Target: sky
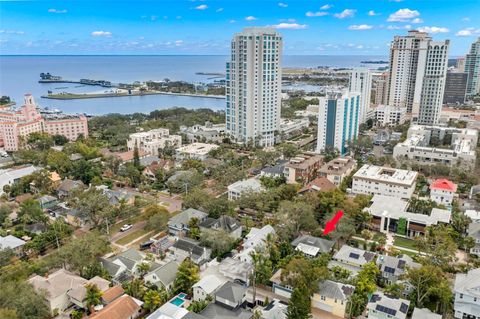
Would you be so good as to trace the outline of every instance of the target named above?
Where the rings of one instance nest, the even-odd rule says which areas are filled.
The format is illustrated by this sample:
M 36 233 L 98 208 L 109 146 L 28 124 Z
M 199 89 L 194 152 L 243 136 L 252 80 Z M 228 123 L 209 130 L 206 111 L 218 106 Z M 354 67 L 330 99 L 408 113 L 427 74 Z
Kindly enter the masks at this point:
M 98 0 L 16 1 L 0 0 L 0 54 L 153 54 L 228 55 L 232 35 L 245 27 L 256 26 L 269 26 L 275 28 L 284 35 L 284 55 L 388 55 L 388 47 L 393 36 L 406 34 L 408 30 L 415 29 L 429 32 L 435 40 L 451 39 L 450 56 L 461 56 L 467 53 L 471 44 L 480 36 L 480 0 L 284 0 L 278 1 L 260 0 Z

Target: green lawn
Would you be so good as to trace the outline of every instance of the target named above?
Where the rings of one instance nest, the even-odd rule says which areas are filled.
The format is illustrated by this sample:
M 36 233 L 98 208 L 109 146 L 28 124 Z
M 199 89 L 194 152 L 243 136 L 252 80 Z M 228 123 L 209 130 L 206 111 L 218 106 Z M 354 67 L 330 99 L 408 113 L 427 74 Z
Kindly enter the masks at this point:
M 144 229 L 139 229 L 116 241 L 117 244 L 121 245 L 125 245 L 133 241 L 138 238 L 143 236 L 150 232 L 149 231 Z
M 110 231 L 109 229 L 111 235 L 115 234 L 120 231 L 120 228 L 125 224 L 134 224 L 141 221 L 146 220 L 146 217 L 142 214 L 140 214 L 136 216 L 133 216 L 129 218 L 110 227 Z
M 395 236 L 394 241 L 394 245 L 396 246 L 417 250 L 417 248 L 415 245 L 415 241 L 413 240 L 401 237 Z

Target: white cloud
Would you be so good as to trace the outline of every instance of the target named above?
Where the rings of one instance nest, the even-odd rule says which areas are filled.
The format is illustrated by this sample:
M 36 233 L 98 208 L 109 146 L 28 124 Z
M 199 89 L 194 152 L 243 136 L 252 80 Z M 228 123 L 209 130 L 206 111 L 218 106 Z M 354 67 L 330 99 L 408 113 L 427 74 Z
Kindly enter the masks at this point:
M 215 11 L 217 12 L 221 12 L 225 9 L 223 8 L 219 8 Z
M 13 34 L 22 35 L 26 33 L 24 31 L 14 30 L 0 30 L 0 33 L 7 34 Z
M 280 3 L 279 1 L 278 6 L 285 8 L 288 7 L 288 4 L 281 2 Z
M 200 5 L 194 8 L 197 10 L 205 10 L 209 7 L 205 4 L 201 4 L 203 5 Z
M 347 28 L 350 30 L 369 30 L 373 28 L 373 26 L 372 25 L 362 24 L 360 25 L 351 25 Z
M 403 8 L 405 9 L 400 9 L 394 13 L 390 14 L 389 19 L 388 17 L 387 21 L 392 22 L 403 22 L 416 18 L 420 15 L 419 11 L 415 10 L 411 10 L 407 8 Z
M 463 20 L 461 21 L 469 22 L 470 20 L 470 18 L 469 17 L 465 17 L 461 19 Z
M 292 29 L 296 30 L 301 29 L 306 29 L 308 26 L 306 24 L 290 23 L 281 23 L 279 24 L 270 26 L 278 29 Z
M 405 0 L 388 0 L 391 2 L 397 2 L 398 3 L 403 1 Z
M 327 4 L 326 4 L 321 7 L 319 8 L 322 10 L 327 10 L 333 7 L 333 5 Z
M 112 36 L 112 33 L 108 31 L 93 31 L 92 33 L 91 31 L 91 36 L 100 37 L 108 37 Z
M 387 26 L 387 29 L 390 30 L 400 30 L 404 29 L 408 30 L 411 29 L 411 25 L 408 24 L 403 26 L 391 25 Z
M 235 23 L 236 21 L 237 20 L 233 20 L 233 19 L 228 22 L 230 23 Z
M 356 48 L 358 49 L 362 49 L 365 47 L 362 45 L 357 45 Z
M 174 42 L 176 46 L 178 46 L 182 45 L 184 41 L 182 40 L 177 40 Z
M 416 18 L 412 20 L 411 19 L 411 23 L 418 24 L 425 22 L 420 18 Z
M 377 14 L 374 10 L 370 10 L 368 13 L 369 16 L 376 16 L 380 14 L 378 12 Z
M 480 34 L 480 29 L 471 28 L 467 28 L 459 31 L 454 35 L 462 37 L 472 36 L 475 35 Z
M 356 10 L 352 9 L 346 9 L 340 13 L 334 14 L 335 17 L 341 19 L 352 17 L 354 17 Z
M 308 11 L 306 14 L 307 17 L 317 17 L 324 16 L 328 15 L 328 12 L 324 12 L 320 11 L 316 12 Z
M 62 14 L 67 13 L 67 10 L 65 9 L 60 10 L 52 8 L 48 10 L 49 13 L 53 13 Z
M 417 29 L 422 32 L 432 33 L 430 34 L 443 33 L 448 33 L 450 30 L 448 28 L 442 27 L 431 26 L 433 27 L 424 26 L 426 27 L 421 27 Z
M 253 21 L 258 20 L 256 17 L 252 16 L 248 16 L 244 19 L 248 21 Z

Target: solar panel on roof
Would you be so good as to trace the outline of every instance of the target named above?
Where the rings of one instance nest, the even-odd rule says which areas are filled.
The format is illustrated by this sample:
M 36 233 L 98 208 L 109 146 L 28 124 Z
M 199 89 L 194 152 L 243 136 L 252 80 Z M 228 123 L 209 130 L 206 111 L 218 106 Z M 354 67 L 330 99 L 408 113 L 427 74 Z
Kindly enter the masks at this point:
M 405 267 L 406 262 L 403 260 L 399 260 L 397 268 L 398 267 L 400 269 L 404 269 Z
M 393 309 L 386 307 L 385 307 L 381 305 L 377 305 L 376 307 L 376 311 L 377 310 L 381 312 L 394 316 L 395 316 L 397 311 Z
M 375 294 L 373 296 L 372 294 L 371 301 L 372 302 L 377 302 L 375 301 L 382 299 L 378 296 L 380 295 Z
M 391 267 L 385 266 L 384 271 L 388 273 L 394 274 L 395 273 L 395 269 Z
M 403 313 L 407 313 L 408 309 L 408 305 L 404 303 L 402 303 L 400 307 L 400 311 Z
M 355 259 L 359 259 L 360 255 L 356 253 L 353 253 L 353 252 L 349 254 L 349 257 Z

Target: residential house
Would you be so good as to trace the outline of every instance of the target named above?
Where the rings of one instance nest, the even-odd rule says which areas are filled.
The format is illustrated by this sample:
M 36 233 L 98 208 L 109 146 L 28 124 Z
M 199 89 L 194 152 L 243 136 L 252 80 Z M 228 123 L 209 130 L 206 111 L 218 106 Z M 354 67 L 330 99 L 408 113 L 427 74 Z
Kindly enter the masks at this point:
M 257 177 L 244 180 L 238 181 L 232 184 L 227 187 L 228 191 L 228 200 L 236 200 L 240 198 L 243 194 L 248 193 L 256 193 L 264 191 L 265 189 Z
M 201 265 L 210 260 L 211 249 L 204 247 L 200 246 L 199 242 L 195 240 L 187 238 L 179 238 L 169 249 L 169 250 L 173 256 L 178 262 L 182 262 L 184 259 L 189 258 L 197 265 Z
M 410 256 L 406 255 L 391 256 L 387 255 L 379 255 L 375 263 L 379 266 L 382 278 L 386 284 L 393 284 L 397 282 L 401 276 L 405 274 L 408 268 L 418 268 L 422 265 L 413 261 L 413 260 Z
M 260 175 L 261 177 L 276 178 L 283 178 L 284 176 L 285 164 L 289 162 L 286 160 L 279 160 L 272 166 L 267 166 L 262 169 L 261 168 Z
M 49 195 L 45 195 L 37 199 L 38 203 L 39 203 L 41 208 L 44 209 L 50 209 L 55 207 L 59 203 L 57 198 Z
M 372 215 L 373 217 L 370 223 L 370 227 L 375 230 L 385 233 L 397 233 L 409 237 L 413 237 L 424 234 L 426 226 L 436 225 L 441 223 L 448 224 L 451 219 L 451 212 L 445 209 L 433 208 L 429 214 L 412 213 L 408 211 L 409 207 L 409 202 L 403 199 L 381 195 L 374 195 L 371 201 L 370 207 L 365 208 L 365 211 Z
M 210 303 L 200 314 L 205 317 L 211 319 L 252 319 L 253 313 L 245 310 L 244 308 L 246 303 L 246 294 L 247 288 L 241 285 L 227 281 L 223 286 L 219 288 L 215 294 L 215 299 L 214 303 Z
M 108 199 L 110 204 L 114 206 L 118 206 L 119 204 L 123 202 L 128 205 L 133 205 L 135 201 L 135 194 L 126 190 L 120 189 L 122 190 L 113 190 L 104 185 L 100 185 L 102 186 L 96 186 L 96 189 L 101 190 L 103 193 Z
M 379 291 L 376 291 L 371 297 L 367 305 L 367 313 L 369 319 L 406 319 L 408 310 L 409 309 L 410 301 L 399 298 L 390 297 L 386 295 Z
M 278 269 L 273 275 L 270 279 L 270 281 L 272 284 L 272 292 L 277 295 L 285 298 L 288 299 L 290 298 L 294 288 L 288 285 L 283 282 L 281 277 L 282 275 L 282 269 Z
M 287 317 L 287 312 L 288 304 L 277 299 L 274 299 L 269 303 L 262 309 L 260 310 L 262 319 L 286 319 Z
M 347 308 L 347 304 L 349 300 L 355 289 L 355 287 L 351 285 L 341 283 L 328 280 L 324 280 L 319 283 L 318 291 L 313 295 L 311 300 L 312 308 L 318 309 L 331 315 L 337 316 L 341 318 L 345 317 Z
M 451 206 L 458 186 L 454 183 L 446 179 L 437 179 L 430 184 L 430 199 L 440 205 Z
M 275 231 L 271 225 L 266 225 L 261 228 L 252 227 L 249 233 L 245 236 L 243 244 L 243 249 L 240 253 L 235 256 L 235 258 L 245 262 L 251 263 L 251 258 L 250 253 L 254 252 L 257 249 L 263 248 L 269 235 L 274 235 Z
M 468 235 L 473 238 L 474 238 L 475 242 L 475 246 L 474 247 L 470 249 L 470 254 L 472 254 L 480 257 L 480 222 L 474 222 L 469 224 L 468 231 Z
M 201 279 L 193 285 L 193 301 L 202 301 L 208 298 L 213 298 L 215 292 L 227 281 L 215 275 L 207 275 Z
M 417 308 L 415 307 L 413 312 L 412 315 L 411 319 L 442 319 L 442 315 L 431 312 L 429 309 L 425 308 Z
M 47 230 L 47 226 L 44 223 L 40 222 L 36 222 L 38 223 L 26 224 L 25 223 L 24 228 L 27 232 L 32 233 L 37 235 L 42 233 L 46 231 Z
M 237 239 L 241 238 L 242 232 L 242 227 L 241 223 L 234 218 L 227 215 L 221 215 L 218 219 L 210 218 L 208 217 L 199 224 L 200 231 L 210 230 L 208 229 L 217 230 L 222 230 L 229 234 L 232 238 Z
M 111 303 L 102 308 L 101 310 L 92 314 L 87 318 L 92 319 L 113 319 L 111 318 L 120 319 L 135 319 L 139 317 L 142 313 L 142 308 L 143 302 L 140 301 L 128 295 L 123 295 Z
M 347 156 L 345 157 L 339 157 L 332 160 L 327 163 L 321 167 L 318 171 L 319 176 L 327 178 L 331 182 L 336 186 L 340 186 L 343 180 L 347 177 L 356 169 L 357 165 L 356 161 L 351 157 Z
M 373 262 L 376 256 L 375 253 L 352 247 L 347 245 L 343 245 L 337 253 L 335 253 L 331 261 L 329 262 L 328 267 L 330 269 L 336 266 L 343 268 L 351 272 L 353 276 L 357 276 L 356 275 L 361 269 L 364 265 L 370 262 Z
M 160 160 L 152 162 L 152 163 L 148 165 L 144 165 L 145 167 L 143 171 L 142 170 L 142 175 L 148 179 L 153 182 L 157 181 L 157 173 L 160 169 L 166 172 L 170 171 L 174 166 L 174 162 L 171 160 L 164 159 L 160 159 Z
M 22 248 L 27 243 L 23 240 L 11 235 L 8 235 L 4 237 L 0 236 L 0 251 L 5 249 L 9 249 L 13 250 L 14 253 L 18 255 L 22 254 Z
M 70 301 L 79 307 L 83 308 L 87 307 L 85 300 L 87 290 L 85 286 L 88 285 L 94 285 L 103 293 L 109 289 L 110 281 L 107 280 L 98 276 L 96 276 L 85 282 L 85 284 L 76 287 L 72 287 L 72 289 L 67 292 L 67 296 L 69 297 Z
M 318 176 L 318 171 L 323 164 L 324 157 L 323 156 L 313 152 L 305 152 L 295 157 L 290 159 L 288 163 L 285 166 L 284 176 L 286 177 L 287 183 L 295 183 L 306 184 L 314 179 Z
M 301 252 L 308 257 L 314 258 L 320 254 L 325 253 L 329 253 L 332 249 L 335 243 L 335 242 L 321 238 L 308 235 L 302 235 L 292 241 L 292 245 L 296 250 Z
M 144 262 L 144 257 L 135 249 L 131 248 L 117 255 L 107 258 L 100 258 L 100 262 L 105 269 L 107 270 L 112 279 L 113 283 L 120 284 L 129 280 L 137 275 L 138 275 L 137 269 L 138 265 Z
M 0 170 L 0 195 L 4 195 L 4 188 L 6 185 L 10 185 L 10 186 L 17 182 L 23 177 L 30 175 L 36 171 L 40 169 L 39 168 L 32 166 L 26 166 L 24 167 L 20 167 L 2 170 Z
M 165 264 L 155 269 L 144 276 L 144 281 L 156 285 L 160 289 L 164 289 L 168 291 L 173 287 L 173 284 L 176 277 L 177 272 L 179 265 L 176 261 L 170 261 Z
M 97 284 L 101 291 L 108 289 L 108 282 L 99 277 L 95 277 L 89 280 L 87 280 L 64 269 L 61 269 L 45 277 L 36 275 L 28 279 L 28 282 L 32 285 L 36 292 L 45 294 L 45 298 L 51 314 L 62 313 L 74 303 L 82 307 L 84 306 L 83 301 L 86 292 L 85 285 L 92 283 Z
M 480 318 L 480 268 L 469 270 L 467 274 L 461 273 L 456 274 L 453 291 L 454 293 L 454 317 L 460 319 L 476 319 Z
M 325 177 L 317 177 L 312 181 L 307 184 L 297 192 L 300 194 L 302 194 L 310 192 L 314 193 L 321 192 L 327 192 L 332 190 L 336 188 L 335 184 L 334 184 Z
M 189 224 L 192 219 L 195 218 L 197 219 L 199 223 L 206 219 L 208 216 L 207 214 L 201 211 L 192 208 L 188 208 L 182 212 L 170 218 L 168 222 L 169 234 L 176 236 L 185 236 L 189 231 Z
M 189 312 L 186 308 L 178 306 L 171 302 L 166 302 L 159 308 L 147 317 L 147 319 L 188 319 L 187 314 L 188 316 Z M 205 318 L 201 317 L 203 318 L 201 319 L 207 319 Z
M 106 305 L 109 304 L 118 298 L 124 295 L 126 293 L 121 285 L 116 285 L 109 288 L 105 291 L 102 294 L 101 298 L 102 304 Z
M 237 281 L 239 280 L 243 282 L 248 286 L 250 282 L 250 278 L 253 271 L 253 265 L 250 263 L 228 257 L 220 262 L 218 269 L 220 274 L 225 277 L 231 281 Z
M 62 198 L 67 197 L 69 196 L 71 192 L 77 188 L 85 186 L 82 181 L 73 180 L 67 179 L 63 179 L 65 180 L 61 181 L 56 191 L 57 191 L 57 195 Z

